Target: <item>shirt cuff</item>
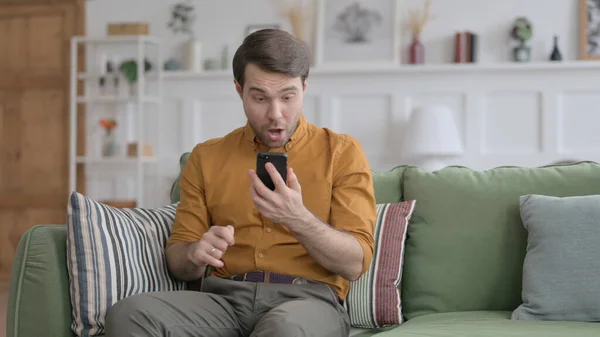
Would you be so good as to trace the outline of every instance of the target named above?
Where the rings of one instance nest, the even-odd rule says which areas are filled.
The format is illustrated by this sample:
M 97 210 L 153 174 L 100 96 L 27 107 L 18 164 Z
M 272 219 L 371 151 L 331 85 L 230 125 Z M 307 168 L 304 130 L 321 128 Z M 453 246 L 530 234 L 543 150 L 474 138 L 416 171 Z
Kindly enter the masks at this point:
M 361 276 L 368 271 L 374 254 L 373 251 L 373 247 L 362 237 L 358 235 L 354 235 L 354 236 L 360 245 L 363 251 L 363 258 L 362 265 Z

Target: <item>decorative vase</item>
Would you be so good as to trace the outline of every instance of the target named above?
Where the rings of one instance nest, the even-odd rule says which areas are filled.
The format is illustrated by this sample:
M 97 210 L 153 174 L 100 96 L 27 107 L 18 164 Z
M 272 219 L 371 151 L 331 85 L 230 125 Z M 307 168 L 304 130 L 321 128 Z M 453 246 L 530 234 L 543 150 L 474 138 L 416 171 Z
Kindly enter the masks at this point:
M 185 69 L 189 71 L 197 72 L 202 71 L 202 44 L 198 41 L 192 38 L 185 43 L 184 50 Z
M 412 64 L 423 64 L 424 62 L 424 47 L 419 38 L 420 37 L 413 37 L 413 39 L 409 49 L 409 63 Z
M 105 134 L 103 138 L 102 147 L 102 156 L 107 157 L 111 157 L 116 155 L 117 153 L 117 146 L 116 137 L 115 133 L 113 129 L 108 129 Z
M 553 61 L 562 61 L 562 55 L 559 49 L 558 44 L 558 36 L 555 35 L 554 38 L 554 44 L 552 52 L 550 56 L 550 60 Z
M 138 88 L 137 82 L 132 82 L 134 83 L 129 83 L 128 88 L 129 92 L 129 96 L 133 97 L 137 96 L 137 86 Z
M 529 62 L 531 59 L 531 48 L 523 43 L 519 44 L 521 45 L 515 47 L 513 50 L 513 57 L 516 62 Z

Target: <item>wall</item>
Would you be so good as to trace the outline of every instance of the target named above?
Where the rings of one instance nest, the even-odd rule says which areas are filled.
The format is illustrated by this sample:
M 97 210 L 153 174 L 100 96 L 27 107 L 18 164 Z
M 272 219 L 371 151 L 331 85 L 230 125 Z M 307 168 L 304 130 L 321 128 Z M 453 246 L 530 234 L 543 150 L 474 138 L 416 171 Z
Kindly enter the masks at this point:
M 515 17 L 526 16 L 533 22 L 535 31 L 532 44 L 535 48 L 535 60 L 545 60 L 550 53 L 553 35 L 558 35 L 565 59 L 575 59 L 577 47 L 577 28 L 578 0 L 503 0 L 438 0 L 433 3 L 432 12 L 436 17 L 425 30 L 423 38 L 427 52 L 426 62 L 436 64 L 449 62 L 453 47 L 452 36 L 456 31 L 471 30 L 481 35 L 482 39 L 480 58 L 481 62 L 496 62 L 509 60 L 510 54 L 508 48 L 511 42 L 507 34 Z M 218 57 L 223 46 L 229 44 L 231 53 L 242 41 L 245 27 L 250 24 L 278 23 L 285 29 L 291 28 L 284 18 L 280 17 L 272 4 L 276 0 L 190 0 L 197 8 L 196 36 L 203 43 L 206 57 Z M 185 37 L 168 31 L 167 24 L 170 18 L 170 6 L 177 1 L 170 0 L 158 1 L 136 0 L 92 0 L 87 3 L 87 22 L 88 36 L 105 35 L 107 22 L 132 21 L 140 20 L 151 23 L 151 34 L 167 38 L 165 45 L 168 54 L 178 55 L 178 49 Z M 418 0 L 399 0 L 401 17 L 405 16 L 408 9 L 419 8 L 423 2 Z M 409 42 L 407 36 L 401 36 L 403 46 Z
M 537 166 L 564 159 L 599 159 L 600 134 L 594 130 L 600 119 L 592 107 L 600 105 L 600 67 L 594 63 L 567 63 L 557 65 L 544 63 L 550 52 L 553 34 L 561 36 L 561 49 L 567 61 L 576 59 L 577 0 L 492 1 L 488 0 L 445 0 L 435 2 L 434 12 L 437 17 L 428 27 L 424 36 L 427 63 L 426 67 L 316 68 L 311 74 L 305 112 L 309 121 L 355 136 L 361 141 L 374 169 L 385 170 L 402 163 L 410 163 L 399 151 L 403 128 L 414 106 L 429 103 L 443 103 L 453 110 L 465 147 L 465 154 L 451 162 L 480 169 L 503 165 Z M 157 172 L 148 178 L 147 193 L 151 204 L 166 203 L 169 187 L 177 173 L 177 156 L 198 142 L 222 135 L 245 122 L 239 99 L 235 94 L 230 70 L 208 74 L 182 73 L 166 74 L 164 82 L 164 115 L 158 123 L 149 124 L 146 134 L 159 135 L 161 156 Z M 217 57 L 223 45 L 238 46 L 247 24 L 279 22 L 286 26 L 266 1 L 195 1 L 198 6 L 197 36 L 203 43 L 207 57 Z M 106 23 L 125 20 L 152 20 L 152 34 L 165 38 L 165 56 L 176 55 L 181 42 L 165 30 L 168 19 L 168 2 L 150 5 L 143 1 L 120 2 L 105 0 L 89 2 L 88 35 L 104 35 Z M 514 16 L 526 15 L 535 23 L 535 64 L 521 65 L 508 63 L 510 44 L 507 34 Z M 452 53 L 454 31 L 468 29 L 481 34 L 480 64 L 459 66 L 449 64 Z M 92 196 L 103 196 L 117 191 L 122 194 L 130 194 L 133 189 L 131 182 L 106 179 L 92 181 Z M 463 14 L 468 7 L 474 14 Z M 402 1 L 414 5 L 418 1 Z

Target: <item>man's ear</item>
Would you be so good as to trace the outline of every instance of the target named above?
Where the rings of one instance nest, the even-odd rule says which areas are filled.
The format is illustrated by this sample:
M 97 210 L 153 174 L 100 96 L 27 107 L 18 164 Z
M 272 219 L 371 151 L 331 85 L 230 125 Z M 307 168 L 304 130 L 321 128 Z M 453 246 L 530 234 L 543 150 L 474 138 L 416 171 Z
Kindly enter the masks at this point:
M 243 98 L 243 91 L 242 87 L 237 80 L 234 79 L 234 82 L 236 90 L 238 94 L 241 99 Z
M 307 87 L 307 80 L 305 80 L 303 86 L 303 91 L 306 91 Z

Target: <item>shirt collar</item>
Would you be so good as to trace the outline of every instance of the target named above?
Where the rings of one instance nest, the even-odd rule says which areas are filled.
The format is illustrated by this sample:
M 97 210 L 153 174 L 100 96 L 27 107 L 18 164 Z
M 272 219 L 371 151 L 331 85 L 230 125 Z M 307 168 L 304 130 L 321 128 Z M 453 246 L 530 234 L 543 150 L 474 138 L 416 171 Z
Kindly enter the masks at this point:
M 307 131 L 307 122 L 305 118 L 304 114 L 301 114 L 298 123 L 298 125 L 287 144 L 284 146 L 286 150 L 289 150 L 293 145 L 297 144 L 298 141 L 304 137 Z M 255 133 L 248 120 L 244 129 L 244 139 L 250 143 L 256 149 L 260 142 L 257 138 Z

